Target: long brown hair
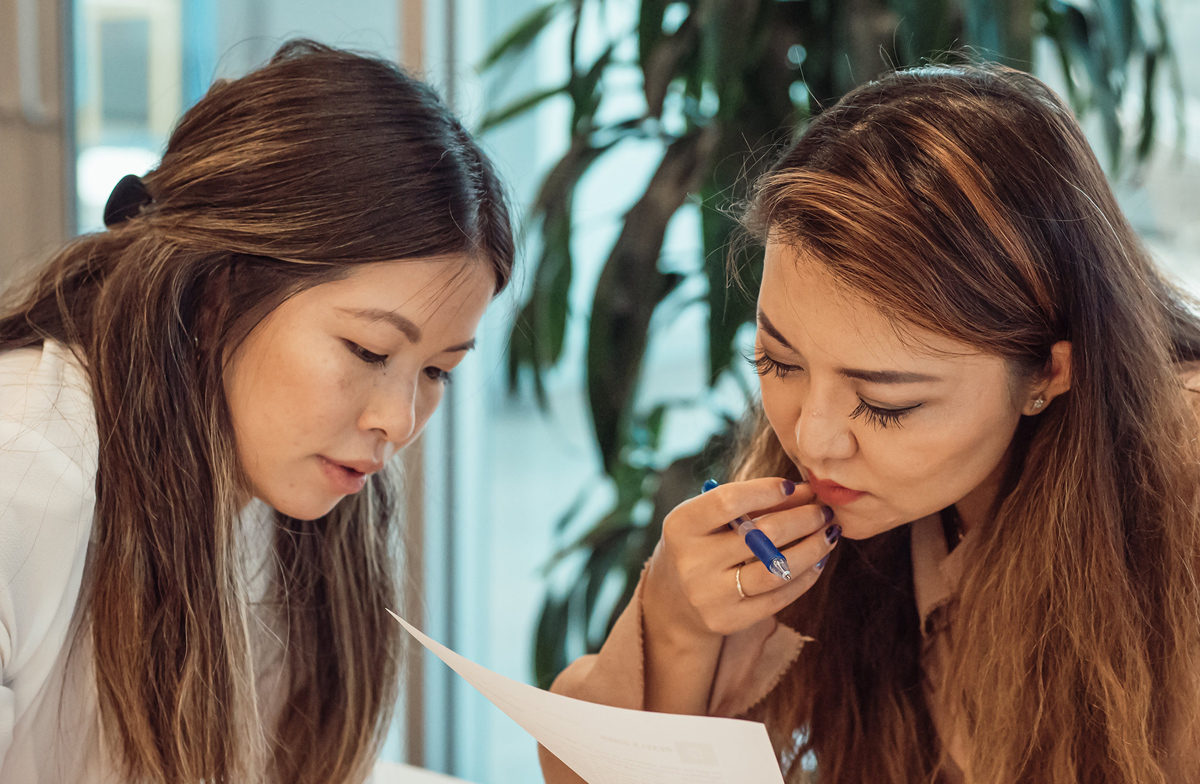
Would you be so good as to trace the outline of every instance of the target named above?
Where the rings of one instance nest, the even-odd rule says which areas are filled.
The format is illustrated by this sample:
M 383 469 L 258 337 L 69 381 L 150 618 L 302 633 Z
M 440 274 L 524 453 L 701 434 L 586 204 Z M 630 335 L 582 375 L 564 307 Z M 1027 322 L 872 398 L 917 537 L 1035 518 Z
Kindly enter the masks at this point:
M 105 739 L 123 763 L 128 780 L 169 784 L 272 780 L 318 784 L 359 781 L 368 773 L 398 689 L 399 627 L 383 613 L 399 599 L 394 489 L 383 475 L 319 520 L 298 520 L 276 514 L 274 594 L 286 624 L 286 702 L 277 727 L 263 727 L 249 645 L 246 581 L 236 535 L 241 479 L 222 381 L 224 360 L 267 313 L 297 292 L 347 273 L 360 263 L 465 254 L 492 268 L 499 291 L 509 280 L 515 251 L 504 194 L 490 162 L 431 90 L 383 61 L 299 40 L 283 47 L 267 66 L 240 79 L 218 83 L 178 122 L 159 166 L 143 178 L 152 201 L 129 221 L 65 247 L 0 316 L 0 350 L 56 340 L 76 348 L 91 380 L 100 444 L 92 569 L 85 595 Z
M 932 66 L 896 73 L 857 89 L 819 117 L 758 186 L 745 222 L 758 236 L 791 244 L 900 325 L 915 325 L 1008 360 L 1016 382 L 1028 381 L 1047 365 L 1053 343 L 1067 339 L 1072 345 L 1071 389 L 1040 416 L 1022 418 L 1013 447 L 1013 459 L 991 521 L 978 531 L 950 625 L 949 700 L 969 735 L 971 779 L 982 784 L 1163 784 L 1200 778 L 1200 648 L 1200 522 L 1197 423 L 1188 409 L 1175 364 L 1200 358 L 1200 326 L 1185 296 L 1160 275 L 1123 217 L 1072 113 L 1034 77 L 1000 67 Z M 923 697 L 919 633 L 907 526 L 864 541 L 845 541 L 835 550 L 822 580 L 779 618 L 814 638 L 777 690 L 758 709 L 797 781 L 906 784 L 936 780 L 946 758 Z M 796 474 L 778 439 L 760 415 L 740 456 L 740 476 Z

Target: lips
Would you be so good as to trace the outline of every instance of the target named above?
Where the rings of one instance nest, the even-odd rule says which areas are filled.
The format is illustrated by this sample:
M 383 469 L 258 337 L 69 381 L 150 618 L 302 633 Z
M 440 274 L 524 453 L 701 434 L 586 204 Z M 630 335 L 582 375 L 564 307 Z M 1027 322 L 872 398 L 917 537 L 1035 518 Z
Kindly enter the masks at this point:
M 364 487 L 370 474 L 382 468 L 382 464 L 371 461 L 360 461 L 340 462 L 319 455 L 319 462 L 323 472 L 335 490 L 340 494 L 347 495 L 356 493 Z
M 344 467 L 361 474 L 371 474 L 379 471 L 384 467 L 384 463 L 371 460 L 353 461 L 345 461 L 328 458 L 325 458 L 336 465 Z
M 821 502 L 829 506 L 844 506 L 866 495 L 866 492 L 851 489 L 830 480 L 821 479 L 809 473 L 809 484 Z

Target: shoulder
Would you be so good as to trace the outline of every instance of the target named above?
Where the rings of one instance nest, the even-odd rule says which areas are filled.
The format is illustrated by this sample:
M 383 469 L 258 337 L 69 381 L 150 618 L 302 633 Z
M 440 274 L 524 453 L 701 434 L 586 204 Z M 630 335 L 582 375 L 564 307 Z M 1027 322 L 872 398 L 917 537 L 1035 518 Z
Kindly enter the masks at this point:
M 42 643 L 53 643 L 73 613 L 90 535 L 95 500 L 94 485 L 97 461 L 97 439 L 89 386 L 85 372 L 66 348 L 50 341 L 43 347 L 0 353 L 0 669 L 6 678 L 34 659 L 47 653 Z
M 96 466 L 97 438 L 90 383 L 85 370 L 69 348 L 53 341 L 47 341 L 43 347 L 21 349 L 0 353 L 0 426 L 7 432 L 27 432 L 37 434 L 69 459 L 94 473 Z M 7 449 L 8 445 L 0 440 L 0 449 Z

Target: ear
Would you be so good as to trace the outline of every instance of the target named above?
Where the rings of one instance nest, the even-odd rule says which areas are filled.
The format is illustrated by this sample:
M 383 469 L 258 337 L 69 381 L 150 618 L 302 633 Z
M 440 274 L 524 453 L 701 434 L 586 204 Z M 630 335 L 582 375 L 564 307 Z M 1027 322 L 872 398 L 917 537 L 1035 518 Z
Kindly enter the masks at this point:
M 1055 398 L 1069 390 L 1071 385 L 1071 343 L 1067 341 L 1058 341 L 1052 347 L 1047 373 L 1034 384 L 1022 410 L 1023 415 L 1036 415 L 1044 411 Z

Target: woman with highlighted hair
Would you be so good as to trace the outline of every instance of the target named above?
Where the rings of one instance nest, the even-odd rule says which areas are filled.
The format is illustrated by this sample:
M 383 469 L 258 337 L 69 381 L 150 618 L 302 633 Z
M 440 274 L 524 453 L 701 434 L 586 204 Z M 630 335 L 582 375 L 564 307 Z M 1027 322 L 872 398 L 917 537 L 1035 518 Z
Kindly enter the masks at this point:
M 753 363 L 761 378 L 761 403 L 727 483 L 673 510 L 635 594 L 600 653 L 576 661 L 556 679 L 555 692 L 634 709 L 752 718 L 766 723 L 788 783 L 1171 784 L 1200 780 L 1200 405 L 1200 323 L 1187 298 L 1157 270 L 1122 214 L 1080 128 L 1063 102 L 1033 77 L 1000 67 L 944 66 L 901 71 L 861 87 L 820 115 L 756 187 L 745 224 L 766 246 Z M 726 523 L 751 518 L 785 555 L 793 576 L 785 581 L 767 571 Z M 546 781 L 561 784 L 578 778 L 543 750 Z
M 218 83 L 180 119 L 158 167 L 117 187 L 106 211 L 107 231 L 82 237 L 61 251 L 0 309 L 0 780 L 7 784 L 263 782 L 333 784 L 367 779 L 397 695 L 401 629 L 384 611 L 398 602 L 394 454 L 415 438 L 437 406 L 450 373 L 472 346 L 477 324 L 513 269 L 513 240 L 502 188 L 487 157 L 431 90 L 386 62 L 299 40 L 282 48 L 268 65 L 242 78 Z

